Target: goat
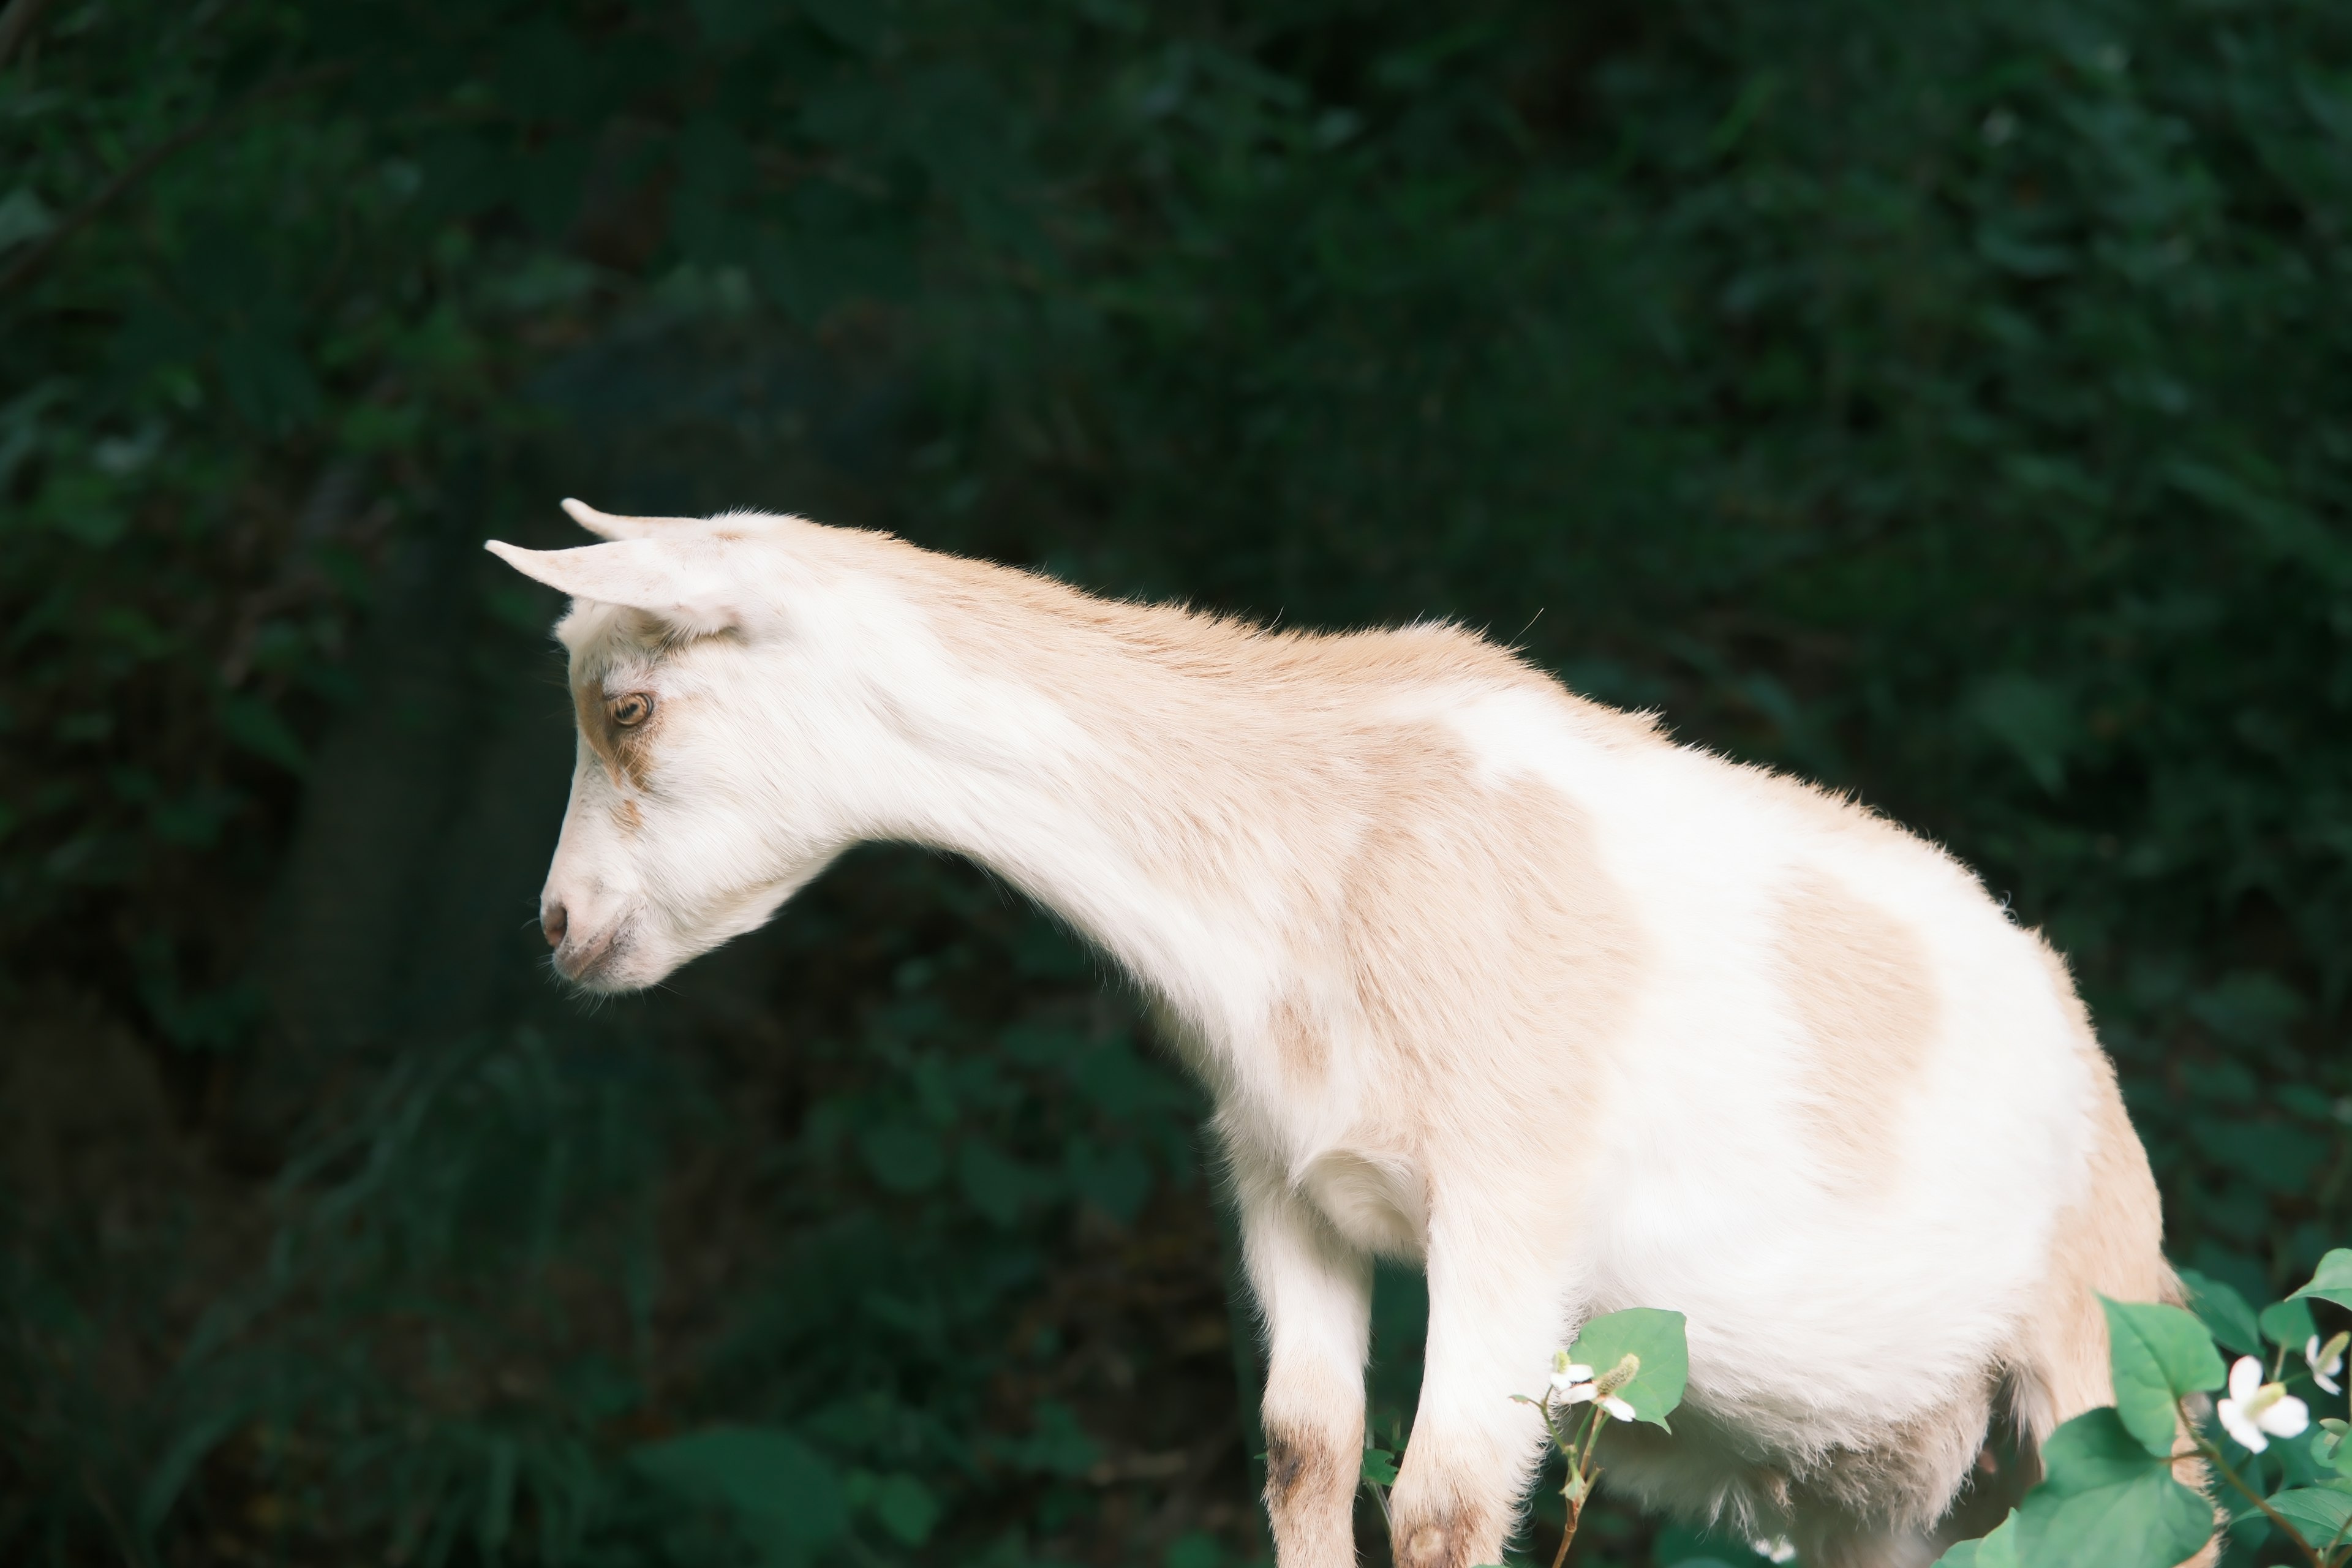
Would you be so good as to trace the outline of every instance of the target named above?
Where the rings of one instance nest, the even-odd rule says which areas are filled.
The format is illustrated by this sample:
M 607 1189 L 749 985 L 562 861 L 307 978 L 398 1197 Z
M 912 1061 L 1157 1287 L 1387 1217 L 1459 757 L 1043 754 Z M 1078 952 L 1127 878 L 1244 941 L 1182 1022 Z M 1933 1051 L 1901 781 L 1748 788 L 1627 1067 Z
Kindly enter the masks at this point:
M 1797 1544 L 1811 1568 L 1928 1563 L 1999 1414 L 2032 1440 L 2112 1396 L 2099 1297 L 2178 1300 L 2147 1161 L 2063 962 L 1945 852 L 1840 796 L 1668 740 L 1653 721 L 1582 700 L 1506 650 L 1450 624 L 1342 634 L 1278 633 L 1180 608 L 1108 602 L 1033 574 L 785 516 L 629 519 L 563 503 L 603 543 L 550 552 L 487 547 L 575 601 L 561 624 L 580 731 L 573 784 L 541 907 L 557 968 L 593 992 L 634 990 L 763 921 L 853 842 L 901 840 L 970 856 L 1063 918 L 1115 959 L 1151 999 L 1175 1050 L 1207 1086 L 1266 1342 L 1266 1501 L 1281 1568 L 1345 1568 L 1361 1451 L 1371 1259 L 1423 1265 L 1432 1303 L 1420 1407 L 1391 1500 L 1395 1561 L 1408 1568 L 1497 1563 L 1542 1441 L 1526 1394 L 1588 1314 L 1640 1304 L 1686 1313 L 1691 1375 L 1674 1432 L 1612 1430 L 1609 1482 L 1647 1503 Z

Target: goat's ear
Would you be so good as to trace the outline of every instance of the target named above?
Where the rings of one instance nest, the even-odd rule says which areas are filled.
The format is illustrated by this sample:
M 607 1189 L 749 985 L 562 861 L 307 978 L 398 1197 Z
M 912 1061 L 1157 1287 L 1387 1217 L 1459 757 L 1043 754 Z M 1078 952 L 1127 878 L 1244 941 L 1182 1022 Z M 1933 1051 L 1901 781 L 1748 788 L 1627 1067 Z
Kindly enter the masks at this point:
M 649 540 L 626 541 L 549 552 L 522 549 L 497 541 L 487 542 L 486 548 L 528 576 L 559 589 L 572 597 L 639 609 L 693 633 L 707 634 L 744 625 L 752 616 L 754 601 L 715 558 Z
M 607 541 L 652 537 L 686 520 L 626 516 L 604 513 L 576 499 L 567 498 L 559 503 L 571 518 L 586 531 Z

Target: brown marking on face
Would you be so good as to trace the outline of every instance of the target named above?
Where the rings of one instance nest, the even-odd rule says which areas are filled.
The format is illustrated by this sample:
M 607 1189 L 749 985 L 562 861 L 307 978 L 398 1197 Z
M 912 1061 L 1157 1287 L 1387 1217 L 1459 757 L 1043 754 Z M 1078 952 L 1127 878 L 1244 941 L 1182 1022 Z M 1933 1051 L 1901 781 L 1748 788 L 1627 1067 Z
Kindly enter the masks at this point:
M 580 681 L 572 688 L 578 730 L 582 738 L 603 763 L 616 784 L 619 781 L 619 762 L 614 749 L 604 706 L 605 699 L 600 686 Z
M 632 727 L 623 727 L 613 721 L 612 703 L 625 693 L 605 691 L 598 682 L 577 682 L 572 688 L 579 732 L 603 764 L 616 788 L 625 781 L 641 791 L 647 786 L 651 770 L 652 739 L 663 721 L 663 706 L 656 703 L 646 721 Z
M 642 830 L 642 814 L 635 800 L 625 797 L 616 802 L 613 813 L 615 823 L 625 833 L 633 835 Z
M 1782 896 L 1776 935 L 1782 983 L 1811 1049 L 1809 1074 L 1814 1102 L 1810 1110 L 1834 1179 L 1841 1186 L 1861 1186 L 1881 1176 L 1895 1160 L 1901 1112 L 1924 1070 L 1937 1026 L 1940 1005 L 1927 952 L 1915 931 L 1825 876 L 1810 872 Z

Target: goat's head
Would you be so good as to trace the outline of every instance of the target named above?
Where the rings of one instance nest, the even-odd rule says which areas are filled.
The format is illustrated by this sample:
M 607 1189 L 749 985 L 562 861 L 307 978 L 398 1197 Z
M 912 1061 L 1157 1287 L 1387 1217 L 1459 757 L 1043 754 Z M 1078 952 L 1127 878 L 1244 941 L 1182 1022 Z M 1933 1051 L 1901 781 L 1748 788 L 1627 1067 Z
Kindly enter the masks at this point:
M 821 531 L 797 520 L 724 517 L 709 521 L 614 518 L 566 500 L 573 519 L 612 542 L 540 552 L 493 542 L 487 547 L 526 574 L 572 595 L 574 604 L 556 629 L 568 652 L 578 739 L 572 792 L 541 907 L 542 928 L 563 975 L 594 992 L 622 992 L 651 984 L 693 956 L 758 925 L 858 835 L 837 792 L 827 787 L 846 742 L 853 695 L 777 595 L 793 577 L 790 531 Z

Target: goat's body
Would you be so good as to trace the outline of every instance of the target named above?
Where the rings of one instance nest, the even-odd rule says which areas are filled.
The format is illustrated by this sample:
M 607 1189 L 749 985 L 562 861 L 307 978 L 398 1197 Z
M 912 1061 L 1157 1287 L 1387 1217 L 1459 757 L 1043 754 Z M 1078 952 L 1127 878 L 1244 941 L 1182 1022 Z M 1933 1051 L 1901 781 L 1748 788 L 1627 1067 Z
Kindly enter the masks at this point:
M 722 656 L 762 690 L 728 699 L 741 721 L 830 736 L 857 780 L 841 837 L 912 839 L 973 855 L 1056 910 L 1113 954 L 1158 999 L 1180 1049 L 1213 1090 L 1269 1338 L 1269 1494 L 1284 1568 L 1349 1563 L 1371 1254 L 1425 1264 L 1433 1308 L 1422 1409 L 1394 1500 L 1399 1563 L 1451 1568 L 1496 1560 L 1540 1434 L 1514 1394 L 1540 1387 L 1549 1356 L 1589 1313 L 1643 1304 L 1687 1314 L 1692 1378 L 1675 1438 L 1621 1428 L 1605 1450 L 1612 1483 L 1758 1533 L 1794 1532 L 1811 1563 L 1918 1562 L 1984 1443 L 1989 1410 L 2005 1385 L 2030 1436 L 2107 1396 L 2098 1292 L 2145 1300 L 2168 1293 L 2152 1183 L 2063 968 L 1942 852 L 1839 799 L 1664 740 L 1646 721 L 1585 702 L 1481 639 L 1441 626 L 1337 637 L 1273 635 L 1175 611 L 1106 604 L 1034 577 L 929 554 L 881 538 L 762 520 L 799 578 L 786 593 L 812 657 L 855 668 L 845 679 L 761 669 L 753 648 Z M 623 622 L 568 632 L 583 668 Z

